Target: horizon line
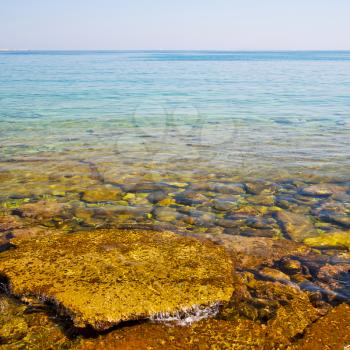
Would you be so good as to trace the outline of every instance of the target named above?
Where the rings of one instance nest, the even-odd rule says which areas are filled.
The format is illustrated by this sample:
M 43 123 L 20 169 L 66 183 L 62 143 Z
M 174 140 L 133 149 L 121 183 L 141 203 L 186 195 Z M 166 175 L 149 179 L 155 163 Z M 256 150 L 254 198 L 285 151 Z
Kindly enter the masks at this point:
M 0 48 L 0 53 L 13 52 L 77 52 L 139 52 L 235 52 L 239 53 L 244 52 L 277 52 L 275 53 L 284 52 L 350 52 L 350 49 L 91 49 L 28 49 L 16 49 Z

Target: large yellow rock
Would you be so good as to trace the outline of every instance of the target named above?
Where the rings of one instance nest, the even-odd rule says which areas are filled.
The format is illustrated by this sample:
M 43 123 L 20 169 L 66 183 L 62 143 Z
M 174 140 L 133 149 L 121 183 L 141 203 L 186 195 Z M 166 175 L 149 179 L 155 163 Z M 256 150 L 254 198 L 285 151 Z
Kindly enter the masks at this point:
M 232 281 L 232 263 L 225 250 L 209 242 L 180 236 L 170 232 L 160 232 L 133 230 L 98 230 L 89 232 L 80 232 L 72 234 L 59 233 L 35 239 L 15 239 L 11 242 L 16 245 L 15 249 L 0 254 L 0 273 L 8 278 L 11 292 L 20 297 L 35 297 L 52 301 L 69 315 L 78 327 L 90 325 L 97 329 L 106 329 L 124 320 L 145 318 L 161 312 L 174 312 L 189 308 L 195 305 L 206 305 L 229 300 L 233 292 Z

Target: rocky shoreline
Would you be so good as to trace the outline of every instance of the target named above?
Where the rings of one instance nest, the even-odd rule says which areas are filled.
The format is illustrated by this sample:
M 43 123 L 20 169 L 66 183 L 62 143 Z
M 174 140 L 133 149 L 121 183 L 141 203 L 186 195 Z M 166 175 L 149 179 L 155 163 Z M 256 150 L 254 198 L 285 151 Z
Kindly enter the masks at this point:
M 163 176 L 143 174 L 115 174 L 106 166 L 80 162 L 69 168 L 58 163 L 42 165 L 41 172 L 18 173 L 5 169 L 1 170 L 0 265 L 2 293 L 0 299 L 0 344 L 5 349 L 317 349 L 342 349 L 349 344 L 350 310 L 350 182 L 338 181 L 294 180 L 283 178 L 272 181 L 252 180 L 244 182 L 223 173 L 179 177 L 169 173 Z

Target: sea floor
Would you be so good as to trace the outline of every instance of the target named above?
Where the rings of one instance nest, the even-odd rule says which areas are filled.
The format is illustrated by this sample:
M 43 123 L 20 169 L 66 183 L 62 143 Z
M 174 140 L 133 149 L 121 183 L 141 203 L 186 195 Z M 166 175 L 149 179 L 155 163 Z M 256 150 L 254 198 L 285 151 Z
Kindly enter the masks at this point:
M 95 162 L 87 157 L 68 156 L 52 158 L 41 154 L 34 157 L 14 157 L 1 161 L 0 271 L 2 278 L 2 293 L 0 299 L 0 342 L 3 349 L 288 349 L 345 349 L 350 340 L 350 182 L 316 175 L 306 176 L 277 172 L 266 181 L 251 174 L 246 174 L 246 181 L 232 170 L 205 168 L 201 163 L 193 172 L 194 163 L 184 161 L 180 163 L 128 161 L 117 162 L 117 158 L 106 157 Z

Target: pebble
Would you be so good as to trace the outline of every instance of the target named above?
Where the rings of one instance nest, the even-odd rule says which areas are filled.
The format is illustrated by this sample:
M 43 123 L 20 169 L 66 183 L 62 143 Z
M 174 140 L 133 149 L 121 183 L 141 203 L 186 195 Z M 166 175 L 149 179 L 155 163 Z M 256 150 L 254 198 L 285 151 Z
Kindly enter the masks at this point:
M 308 186 L 304 188 L 299 192 L 302 194 L 308 196 L 328 197 L 336 193 L 343 192 L 345 191 L 345 188 L 337 185 L 332 184 L 328 184 L 324 183 L 326 184 L 316 184 Z
M 244 194 L 245 192 L 244 185 L 240 184 L 216 184 L 214 187 L 214 191 L 225 194 Z
M 176 221 L 179 217 L 179 213 L 175 210 L 177 209 L 166 207 L 155 207 L 153 211 L 153 213 L 156 219 L 160 221 L 168 222 L 172 222 Z
M 259 274 L 263 277 L 268 278 L 273 280 L 282 281 L 290 281 L 290 277 L 284 273 L 276 269 L 266 267 L 259 271 Z

